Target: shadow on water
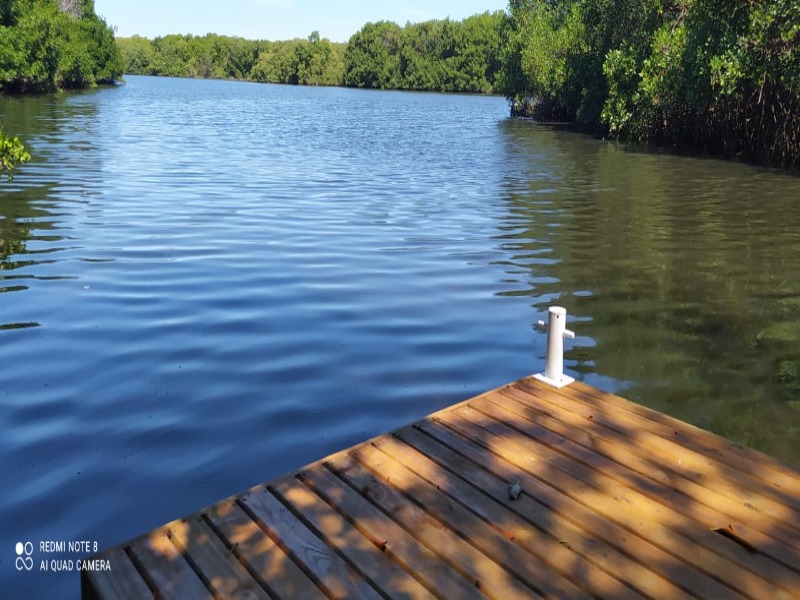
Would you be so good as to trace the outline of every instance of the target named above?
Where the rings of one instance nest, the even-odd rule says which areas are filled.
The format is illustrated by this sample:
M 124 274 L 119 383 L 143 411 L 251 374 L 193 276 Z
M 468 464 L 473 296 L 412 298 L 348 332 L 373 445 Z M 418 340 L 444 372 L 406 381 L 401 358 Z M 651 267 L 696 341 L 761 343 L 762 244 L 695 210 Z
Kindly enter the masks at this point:
M 0 97 L 0 119 L 6 132 L 20 137 L 34 158 L 30 163 L 20 168 L 14 181 L 2 183 L 2 201 L 0 205 L 0 293 L 28 291 L 32 286 L 43 282 L 77 278 L 72 274 L 61 274 L 58 267 L 43 273 L 40 267 L 65 261 L 78 242 L 70 233 L 73 208 L 86 205 L 85 190 L 94 184 L 83 170 L 99 158 L 95 152 L 90 158 L 85 151 L 92 149 L 91 133 L 85 125 L 96 117 L 97 105 L 90 100 L 97 91 L 50 95 L 29 98 Z M 16 301 L 3 308 L 0 318 L 0 330 L 14 330 L 41 326 L 36 319 L 24 319 L 25 304 Z M 54 176 L 53 165 L 58 165 Z
M 3 285 L 30 288 L 0 295 L 2 323 L 42 323 L 35 330 L 3 331 L 0 423 L 6 432 L 0 458 L 9 480 L 0 503 L 13 518 L 0 533 L 6 548 L 21 540 L 92 539 L 106 548 L 174 517 L 531 370 L 528 352 L 545 344 L 527 328 L 550 303 L 564 303 L 578 320 L 568 366 L 583 378 L 760 447 L 790 462 L 797 435 L 790 388 L 794 277 L 761 285 L 793 262 L 790 213 L 784 230 L 748 250 L 733 243 L 776 220 L 758 211 L 774 176 L 704 161 L 694 168 L 684 159 L 631 155 L 590 139 L 505 120 L 506 108 L 501 99 L 262 86 L 240 83 L 133 78 L 123 89 L 36 99 L 38 108 L 16 106 L 16 126 L 3 99 L 0 114 L 29 144 L 35 159 L 3 194 L 10 240 L 24 241 L 24 251 L 9 251 Z M 64 596 L 77 585 L 76 573 L 20 575 L 0 572 L 0 586 L 17 597 Z M 750 212 L 740 223 L 728 211 L 727 189 L 757 189 L 759 202 L 740 199 L 729 205 Z M 708 256 L 680 245 L 707 244 Z M 783 434 L 764 442 L 771 426 Z M 701 228 L 697 211 L 710 213 Z M 678 208 L 675 198 L 698 205 Z
M 539 312 L 556 303 L 566 306 L 575 319 L 573 328 L 580 337 L 567 354 L 573 368 L 591 381 L 595 374 L 612 380 L 592 381 L 635 400 L 800 465 L 800 322 L 800 216 L 795 205 L 800 195 L 800 181 L 777 173 L 725 162 L 626 151 L 620 146 L 511 119 L 499 125 L 505 139 L 506 178 L 502 192 L 508 208 L 499 237 L 503 248 L 512 254 L 505 269 L 518 288 L 508 294 L 530 296 Z

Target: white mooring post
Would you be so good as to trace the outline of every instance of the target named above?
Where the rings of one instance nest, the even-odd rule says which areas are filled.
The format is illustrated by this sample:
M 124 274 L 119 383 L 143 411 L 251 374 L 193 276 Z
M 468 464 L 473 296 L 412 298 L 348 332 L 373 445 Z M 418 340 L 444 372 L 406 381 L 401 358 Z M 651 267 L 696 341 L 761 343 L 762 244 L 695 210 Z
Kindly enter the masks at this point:
M 573 382 L 574 378 L 564 375 L 563 370 L 564 337 L 575 338 L 574 332 L 566 329 L 566 308 L 553 306 L 549 308 L 549 321 L 546 327 L 544 321 L 538 321 L 538 329 L 547 329 L 547 353 L 545 371 L 534 376 L 534 377 L 559 389 Z

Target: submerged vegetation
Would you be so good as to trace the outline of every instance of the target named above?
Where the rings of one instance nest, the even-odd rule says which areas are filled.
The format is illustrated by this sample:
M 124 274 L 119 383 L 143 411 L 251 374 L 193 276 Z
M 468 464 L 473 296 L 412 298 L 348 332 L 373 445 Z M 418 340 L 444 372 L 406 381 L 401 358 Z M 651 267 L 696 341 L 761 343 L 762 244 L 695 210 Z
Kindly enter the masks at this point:
M 762 0 L 751 2 L 731 2 L 724 0 L 510 0 L 510 33 L 503 57 L 499 90 L 511 99 L 513 112 L 543 119 L 575 122 L 588 131 L 644 142 L 652 142 L 796 169 L 800 168 L 800 4 L 795 0 Z

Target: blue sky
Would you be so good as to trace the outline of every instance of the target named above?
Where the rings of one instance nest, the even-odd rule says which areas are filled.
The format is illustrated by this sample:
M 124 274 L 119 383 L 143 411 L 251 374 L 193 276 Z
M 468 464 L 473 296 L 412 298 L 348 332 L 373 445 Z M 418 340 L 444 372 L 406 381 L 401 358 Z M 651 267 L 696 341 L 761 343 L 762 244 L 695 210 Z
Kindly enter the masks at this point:
M 362 0 L 95 0 L 96 13 L 105 18 L 108 24 L 116 27 L 118 36 L 125 37 L 136 34 L 151 38 L 170 33 L 187 33 L 202 35 L 210 32 L 256 39 L 281 40 L 307 36 L 314 30 L 333 41 L 346 41 L 367 21 L 391 20 L 403 25 L 408 21 L 415 22 L 449 17 L 458 20 L 476 13 L 506 9 L 508 0 L 402 0 L 379 2 Z

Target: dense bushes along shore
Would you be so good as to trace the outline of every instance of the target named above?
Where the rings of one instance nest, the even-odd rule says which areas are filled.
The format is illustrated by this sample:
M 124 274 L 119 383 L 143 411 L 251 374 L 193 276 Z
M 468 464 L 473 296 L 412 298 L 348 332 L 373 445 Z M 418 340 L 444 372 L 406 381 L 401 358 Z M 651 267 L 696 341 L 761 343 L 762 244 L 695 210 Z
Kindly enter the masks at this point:
M 113 30 L 95 13 L 93 0 L 0 0 L 0 92 L 20 94 L 48 92 L 63 88 L 81 88 L 103 83 L 112 83 L 122 75 L 123 69 L 122 57 L 115 43 Z M 5 136 L 0 125 L 0 179 L 3 175 L 10 180 L 15 167 L 31 159 L 18 138 Z
M 333 43 L 314 33 L 306 40 L 259 42 L 221 36 L 166 36 L 152 41 L 137 37 L 117 40 L 130 73 L 232 78 L 281 83 L 465 92 L 498 92 L 510 98 L 513 113 L 545 120 L 567 121 L 596 134 L 749 160 L 800 170 L 800 4 L 794 0 L 762 0 L 747 2 L 728 0 L 510 0 L 508 12 L 483 13 L 461 21 L 441 20 L 401 26 L 390 22 L 368 23 L 345 44 Z
M 137 74 L 242 79 L 263 82 L 314 85 L 346 85 L 355 87 L 470 92 L 492 92 L 498 70 L 502 28 L 507 24 L 506 13 L 500 12 L 475 15 L 462 21 L 438 20 L 400 26 L 391 22 L 368 23 L 345 44 L 329 42 L 315 31 L 308 38 L 285 41 L 252 41 L 239 38 L 209 34 L 204 36 L 170 35 L 150 40 L 136 36 L 116 40 L 126 63 L 126 73 Z
M 99 83 L 112 83 L 123 74 L 123 62 L 115 42 L 113 30 L 95 13 L 93 0 L 0 0 L 0 90 L 7 93 L 35 93 L 51 91 L 60 88 L 77 88 L 93 86 Z
M 246 80 L 275 83 L 307 85 L 341 85 L 345 43 L 333 43 L 314 32 L 305 40 L 275 41 L 252 41 L 241 38 L 210 34 L 202 36 L 172 34 L 151 40 L 138 36 L 116 39 L 125 63 L 125 72 L 129 74 L 183 77 Z
M 0 88 L 5 91 L 23 92 L 89 85 L 118 78 L 121 73 L 244 79 L 263 82 L 461 92 L 495 92 L 509 97 L 513 113 L 545 120 L 567 121 L 596 134 L 742 159 L 800 171 L 800 1 L 783 0 L 510 0 L 507 12 L 483 13 L 460 21 L 438 20 L 400 26 L 391 22 L 366 23 L 346 44 L 329 42 L 314 31 L 308 39 L 274 42 L 213 35 L 170 35 L 150 40 L 139 37 L 113 39 L 113 32 L 94 12 L 93 0 L 0 0 Z
M 800 170 L 800 4 L 795 0 L 510 0 L 510 33 L 504 51 L 500 91 L 512 99 L 514 111 L 540 118 L 571 121 L 597 133 L 733 157 Z

